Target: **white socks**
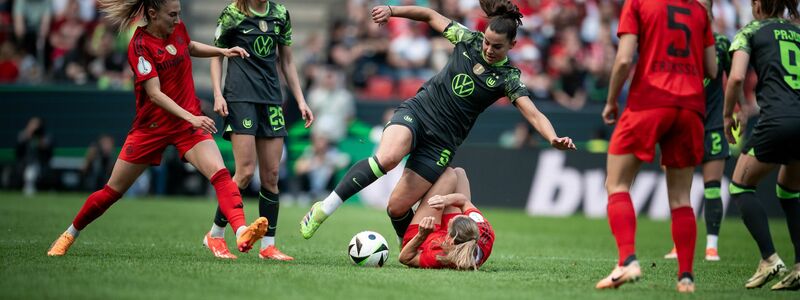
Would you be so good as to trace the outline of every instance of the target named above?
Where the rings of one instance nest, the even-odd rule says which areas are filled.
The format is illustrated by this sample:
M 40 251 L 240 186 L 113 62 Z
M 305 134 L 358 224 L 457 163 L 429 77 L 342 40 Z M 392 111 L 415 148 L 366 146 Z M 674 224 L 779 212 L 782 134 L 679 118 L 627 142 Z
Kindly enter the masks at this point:
M 714 235 L 707 235 L 707 239 L 706 248 L 718 248 L 718 236 Z
M 80 232 L 79 230 L 78 230 L 71 224 L 67 230 L 66 231 L 71 234 L 74 238 L 77 238 Z
M 264 236 L 261 240 L 261 245 L 260 250 L 264 250 L 266 248 L 275 244 L 275 237 Z
M 247 229 L 247 226 L 240 226 L 235 232 L 237 238 L 243 234 Z
M 331 194 L 322 201 L 322 202 L 321 208 L 325 215 L 330 216 L 343 202 L 339 195 L 336 194 L 336 192 L 331 192 Z
M 215 224 L 212 224 L 212 226 L 210 230 L 210 236 L 214 238 L 222 238 L 224 237 L 225 227 L 221 227 Z

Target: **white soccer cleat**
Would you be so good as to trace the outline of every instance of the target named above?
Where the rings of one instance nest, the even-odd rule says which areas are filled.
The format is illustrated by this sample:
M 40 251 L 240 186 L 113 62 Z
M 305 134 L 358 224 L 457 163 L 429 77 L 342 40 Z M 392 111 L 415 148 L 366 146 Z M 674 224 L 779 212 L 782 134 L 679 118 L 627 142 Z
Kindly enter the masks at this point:
M 785 272 L 786 267 L 782 260 L 778 256 L 777 254 L 774 254 L 766 260 L 761 260 L 758 266 L 757 270 L 753 276 L 747 280 L 745 287 L 749 289 L 758 288 L 762 287 L 765 284 Z
M 602 289 L 617 288 L 625 283 L 638 281 L 641 277 L 641 269 L 638 261 L 634 261 L 625 266 L 616 266 L 609 276 L 599 281 L 596 285 L 596 289 Z

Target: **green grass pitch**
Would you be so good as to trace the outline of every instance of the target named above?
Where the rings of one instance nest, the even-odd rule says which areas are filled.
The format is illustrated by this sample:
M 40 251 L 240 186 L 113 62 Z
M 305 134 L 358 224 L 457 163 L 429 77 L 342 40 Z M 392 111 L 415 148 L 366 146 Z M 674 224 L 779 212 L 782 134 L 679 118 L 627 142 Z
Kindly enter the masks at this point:
M 54 298 L 67 299 L 339 299 L 494 299 L 675 298 L 679 296 L 674 290 L 676 262 L 660 259 L 672 246 L 668 222 L 639 219 L 637 237 L 638 255 L 643 266 L 644 278 L 639 283 L 626 285 L 615 291 L 595 291 L 593 285 L 613 268 L 616 254 L 614 242 L 605 219 L 528 217 L 519 210 L 483 209 L 496 231 L 496 243 L 491 257 L 479 272 L 408 269 L 397 262 L 398 246 L 385 213 L 357 205 L 345 205 L 309 240 L 303 240 L 299 233 L 299 220 L 307 208 L 285 205 L 281 209 L 277 240 L 282 250 L 297 259 L 292 262 L 261 261 L 255 251 L 240 255 L 237 261 L 216 260 L 202 245 L 201 240 L 211 224 L 215 203 L 208 199 L 166 198 L 123 199 L 84 231 L 66 257 L 47 257 L 45 253 L 51 242 L 66 228 L 85 199 L 86 194 L 41 194 L 29 199 L 13 192 L 0 195 L 0 299 Z M 758 259 L 757 248 L 739 219 L 729 219 L 723 224 L 720 242 L 722 262 L 705 262 L 702 258 L 705 231 L 700 221 L 696 265 L 697 293 L 689 297 L 702 299 L 797 298 L 797 292 L 772 292 L 767 289 L 745 290 L 742 285 L 755 269 Z M 353 267 L 346 252 L 348 242 L 354 234 L 363 230 L 376 230 L 389 240 L 390 260 L 382 269 Z M 774 220 L 772 226 L 777 248 L 787 264 L 793 263 L 791 246 L 783 220 Z M 245 204 L 248 221 L 257 215 L 257 203 L 250 201 Z M 231 246 L 233 235 L 229 229 L 226 233 Z

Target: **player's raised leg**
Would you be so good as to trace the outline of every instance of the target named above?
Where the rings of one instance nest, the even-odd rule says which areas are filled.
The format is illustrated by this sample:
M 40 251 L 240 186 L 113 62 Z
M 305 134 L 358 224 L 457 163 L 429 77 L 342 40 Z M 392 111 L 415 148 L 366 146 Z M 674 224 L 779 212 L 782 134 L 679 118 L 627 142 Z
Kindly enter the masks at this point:
M 232 179 L 229 172 L 224 166 L 221 156 L 216 144 L 211 140 L 205 140 L 196 144 L 184 155 L 185 159 L 193 165 L 205 176 L 210 180 L 215 189 L 219 204 L 220 209 L 229 221 L 231 225 L 235 230 L 237 238 L 237 245 L 240 252 L 246 252 L 250 250 L 254 244 L 260 240 L 267 230 L 268 222 L 265 218 L 258 218 L 250 226 L 245 226 L 245 218 L 241 196 L 237 186 Z
M 800 289 L 800 161 L 794 161 L 787 165 L 784 165 L 780 168 L 776 190 L 777 196 L 784 211 L 789 232 L 794 249 L 795 263 L 788 275 L 776 284 L 772 286 L 772 290 L 796 290 Z
M 410 152 L 413 139 L 411 130 L 407 127 L 393 124 L 386 127 L 375 155 L 357 162 L 351 167 L 337 185 L 332 193 L 322 201 L 315 203 L 301 221 L 301 233 L 305 239 L 311 238 L 319 227 L 342 203 L 398 165 L 404 156 Z
M 68 228 L 51 246 L 47 253 L 50 256 L 64 256 L 80 233 L 86 226 L 99 217 L 112 205 L 121 197 L 148 166 L 147 164 L 134 164 L 118 159 L 115 164 L 108 182 L 103 189 L 97 191 L 89 196 L 71 224 Z
M 453 180 L 445 180 L 441 186 L 447 188 L 444 190 L 439 187 L 432 189 L 432 184 L 420 175 L 410 169 L 406 168 L 398 183 L 390 196 L 387 208 L 387 212 L 397 236 L 401 241 L 414 216 L 412 208 L 416 202 L 423 198 L 429 190 L 434 193 L 441 195 L 452 193 L 452 189 L 455 185 L 455 174 L 450 174 Z M 451 169 L 449 173 L 453 172 Z M 437 194 L 430 194 L 432 196 Z

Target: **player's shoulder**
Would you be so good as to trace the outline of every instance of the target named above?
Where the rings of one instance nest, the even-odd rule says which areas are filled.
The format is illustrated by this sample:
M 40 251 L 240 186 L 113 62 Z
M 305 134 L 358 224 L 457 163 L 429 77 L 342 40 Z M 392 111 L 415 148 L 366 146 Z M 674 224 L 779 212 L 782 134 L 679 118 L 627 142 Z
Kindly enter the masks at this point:
M 144 29 L 144 27 L 137 27 L 134 31 L 131 40 L 129 44 L 129 54 L 133 55 L 138 56 L 144 55 L 147 51 L 147 49 L 150 45 L 148 35 Z
M 288 11 L 286 7 L 282 4 L 271 1 L 269 1 L 270 10 L 270 14 L 275 17 L 283 20 L 287 19 L 288 15 Z
M 730 41 L 728 37 L 725 35 L 720 33 L 714 32 L 713 35 L 714 35 L 715 43 L 718 45 L 730 45 Z
M 232 2 L 225 6 L 222 11 L 220 15 L 220 21 L 224 23 L 237 23 L 246 18 L 248 16 L 238 8 L 235 2 Z

